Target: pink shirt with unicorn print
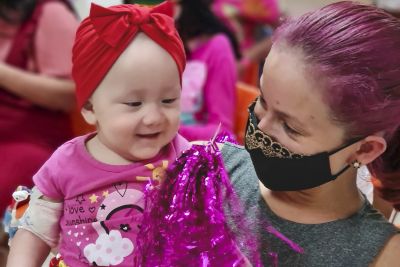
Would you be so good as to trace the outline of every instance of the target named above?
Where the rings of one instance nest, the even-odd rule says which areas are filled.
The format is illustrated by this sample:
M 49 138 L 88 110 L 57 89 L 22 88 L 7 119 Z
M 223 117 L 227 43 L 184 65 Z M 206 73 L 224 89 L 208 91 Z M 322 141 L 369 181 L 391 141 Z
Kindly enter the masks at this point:
M 90 156 L 85 147 L 85 142 L 91 135 L 86 135 L 72 140 L 61 146 L 33 178 L 37 187 L 46 197 L 63 200 L 63 214 L 60 219 L 61 237 L 59 245 L 59 251 L 67 265 L 76 267 L 92 265 L 99 266 L 132 266 L 136 238 L 142 223 L 142 215 L 144 207 L 144 188 L 150 179 L 158 181 L 162 178 L 165 170 L 189 145 L 185 139 L 177 135 L 171 143 L 161 151 L 159 155 L 150 160 L 124 165 L 110 165 L 99 162 Z

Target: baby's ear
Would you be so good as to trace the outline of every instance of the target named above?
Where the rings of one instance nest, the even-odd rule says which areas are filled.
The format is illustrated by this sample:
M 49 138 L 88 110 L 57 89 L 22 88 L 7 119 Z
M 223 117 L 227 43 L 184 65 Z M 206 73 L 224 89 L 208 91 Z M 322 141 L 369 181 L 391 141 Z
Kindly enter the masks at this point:
M 86 122 L 91 125 L 96 125 L 97 120 L 96 117 L 93 107 L 93 106 L 89 99 L 83 106 L 81 109 L 81 113 Z

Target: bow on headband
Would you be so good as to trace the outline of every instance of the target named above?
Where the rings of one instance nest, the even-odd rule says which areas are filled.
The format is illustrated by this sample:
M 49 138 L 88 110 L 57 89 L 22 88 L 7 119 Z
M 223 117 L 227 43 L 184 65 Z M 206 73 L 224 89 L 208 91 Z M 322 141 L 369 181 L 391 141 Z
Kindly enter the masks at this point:
M 143 32 L 167 51 L 176 62 L 181 78 L 185 65 L 185 54 L 182 42 L 174 25 L 174 21 L 172 17 L 173 11 L 172 3 L 165 2 L 153 8 L 136 5 L 120 5 L 107 8 L 92 4 L 90 14 L 81 24 L 77 31 L 76 38 L 73 50 L 73 67 L 72 74 L 76 84 L 76 91 L 78 106 L 82 107 L 87 100 L 100 83 L 114 63 L 134 38 L 138 32 Z
M 116 6 L 112 9 L 105 8 L 92 3 L 90 14 L 91 21 L 95 29 L 102 39 L 111 46 L 115 47 L 120 40 L 122 40 L 125 35 L 129 35 L 130 31 L 134 34 L 147 24 L 155 24 L 160 29 L 164 29 L 166 24 L 169 24 L 165 20 L 170 20 L 173 12 L 171 4 L 166 2 L 152 9 L 144 7 L 139 7 L 135 5 L 124 5 Z

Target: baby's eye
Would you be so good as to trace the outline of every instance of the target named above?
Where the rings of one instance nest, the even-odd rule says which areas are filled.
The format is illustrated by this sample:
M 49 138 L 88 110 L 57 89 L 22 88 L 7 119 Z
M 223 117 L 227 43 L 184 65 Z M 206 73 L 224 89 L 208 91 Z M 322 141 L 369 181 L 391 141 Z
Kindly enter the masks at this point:
M 138 107 L 143 103 L 141 102 L 125 102 L 124 104 L 131 107 Z
M 162 100 L 162 103 L 166 104 L 170 104 L 175 102 L 177 99 L 178 98 L 174 98 L 172 99 L 166 99 Z

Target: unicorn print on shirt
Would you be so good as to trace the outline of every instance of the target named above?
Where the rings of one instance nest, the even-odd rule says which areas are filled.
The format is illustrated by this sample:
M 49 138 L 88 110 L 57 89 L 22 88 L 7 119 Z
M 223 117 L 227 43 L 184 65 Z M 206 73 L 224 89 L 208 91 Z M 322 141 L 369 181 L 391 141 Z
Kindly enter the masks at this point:
M 132 254 L 134 249 L 133 238 L 139 230 L 144 206 L 144 197 L 143 192 L 133 189 L 128 189 L 126 183 L 114 184 L 116 191 L 109 194 L 107 190 L 103 192 L 104 199 L 100 205 L 96 216 L 97 222 L 92 223 L 93 228 L 97 231 L 97 238 L 83 248 L 83 252 L 88 262 L 97 266 L 110 266 L 117 265 L 123 262 L 124 258 Z M 97 200 L 96 196 L 93 194 L 89 199 L 94 202 Z

